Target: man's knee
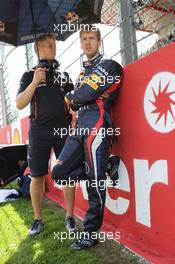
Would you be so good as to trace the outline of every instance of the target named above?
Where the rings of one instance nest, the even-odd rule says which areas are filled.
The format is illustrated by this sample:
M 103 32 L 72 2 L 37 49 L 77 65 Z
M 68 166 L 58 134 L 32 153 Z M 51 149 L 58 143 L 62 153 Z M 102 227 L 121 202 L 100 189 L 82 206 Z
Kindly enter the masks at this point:
M 46 175 L 39 177 L 32 177 L 31 184 L 31 186 L 38 186 L 43 185 L 45 181 L 45 177 Z

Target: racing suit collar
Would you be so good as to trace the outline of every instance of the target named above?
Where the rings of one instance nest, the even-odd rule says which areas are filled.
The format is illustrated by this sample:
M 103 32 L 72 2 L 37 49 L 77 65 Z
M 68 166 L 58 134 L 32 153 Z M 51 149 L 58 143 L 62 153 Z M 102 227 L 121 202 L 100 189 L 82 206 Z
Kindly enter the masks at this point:
M 97 53 L 95 57 L 90 60 L 86 61 L 83 62 L 83 67 L 85 68 L 90 67 L 95 64 L 98 60 L 99 59 L 103 56 L 99 53 Z

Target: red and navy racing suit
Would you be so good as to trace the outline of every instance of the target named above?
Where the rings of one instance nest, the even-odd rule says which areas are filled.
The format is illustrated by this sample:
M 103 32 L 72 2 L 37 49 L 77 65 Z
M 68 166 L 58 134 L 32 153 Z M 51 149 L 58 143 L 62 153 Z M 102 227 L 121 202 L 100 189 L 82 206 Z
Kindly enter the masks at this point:
M 111 115 L 110 117 L 111 106 L 116 97 L 122 73 L 122 67 L 116 62 L 112 60 L 104 58 L 102 55 L 98 55 L 94 60 L 84 63 L 84 72 L 80 74 L 78 84 L 74 91 L 72 91 L 66 94 L 66 98 L 72 102 L 73 106 L 79 108 L 77 123 L 75 134 L 72 133 L 68 138 L 58 158 L 60 163 L 53 168 L 52 173 L 52 178 L 57 184 L 61 184 L 66 181 L 69 182 L 80 180 L 88 180 L 86 185 L 88 194 L 89 208 L 87 211 L 84 222 L 84 231 L 89 233 L 96 232 L 101 226 L 103 218 L 103 214 L 106 194 L 105 184 L 106 176 L 105 174 L 108 162 L 111 139 L 111 136 L 106 135 L 107 129 L 111 127 Z M 104 97 L 104 92 L 107 96 Z

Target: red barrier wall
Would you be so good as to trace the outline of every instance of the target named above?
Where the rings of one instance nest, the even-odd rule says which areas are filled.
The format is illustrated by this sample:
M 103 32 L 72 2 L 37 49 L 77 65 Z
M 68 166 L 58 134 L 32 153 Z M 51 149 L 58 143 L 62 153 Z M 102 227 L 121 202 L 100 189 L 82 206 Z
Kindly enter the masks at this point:
M 175 44 L 172 44 L 140 60 L 125 67 L 124 79 L 122 85 L 121 91 L 113 110 L 113 115 L 116 125 L 121 128 L 121 133 L 119 143 L 113 147 L 113 153 L 118 154 L 122 160 L 119 170 L 120 178 L 120 188 L 107 188 L 107 195 L 103 230 L 115 232 L 120 230 L 120 242 L 132 250 L 148 259 L 153 263 L 171 264 L 175 263 L 175 202 L 175 167 L 174 163 L 175 151 L 175 66 L 174 62 L 175 48 Z M 28 119 L 23 119 L 16 124 L 0 130 L 0 143 L 25 143 L 27 139 Z M 83 218 L 87 207 L 87 198 L 86 189 L 78 187 L 77 192 L 75 210 L 75 214 Z M 62 191 L 55 189 L 49 175 L 47 179 L 46 194 L 48 197 L 64 206 L 64 202 Z M 53 165 L 54 159 L 52 157 L 50 166 Z

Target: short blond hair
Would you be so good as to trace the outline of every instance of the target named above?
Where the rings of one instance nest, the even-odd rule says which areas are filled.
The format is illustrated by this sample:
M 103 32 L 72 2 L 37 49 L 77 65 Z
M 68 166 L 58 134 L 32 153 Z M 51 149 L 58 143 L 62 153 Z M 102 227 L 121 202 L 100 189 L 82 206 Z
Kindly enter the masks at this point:
M 39 35 L 36 40 L 34 44 L 34 49 L 36 53 L 37 51 L 37 45 L 44 41 L 48 39 L 52 39 L 56 40 L 56 37 L 54 33 L 44 33 L 46 34 Z
M 82 35 L 84 32 L 96 32 L 97 38 L 100 42 L 101 38 L 101 32 L 100 31 L 95 25 L 91 24 L 86 24 L 85 26 L 84 24 L 82 28 L 81 26 L 80 35 L 80 39 Z

